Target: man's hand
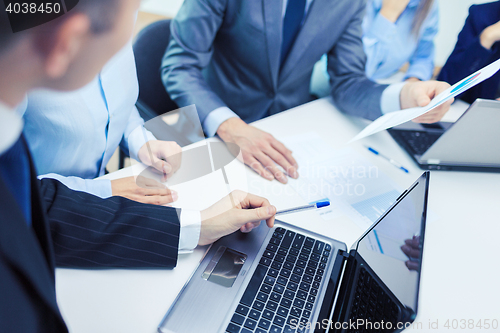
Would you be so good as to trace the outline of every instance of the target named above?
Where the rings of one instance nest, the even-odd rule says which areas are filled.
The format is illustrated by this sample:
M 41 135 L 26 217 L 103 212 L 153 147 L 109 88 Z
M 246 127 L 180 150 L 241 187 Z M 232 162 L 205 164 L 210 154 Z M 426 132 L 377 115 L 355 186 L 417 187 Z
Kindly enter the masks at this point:
M 409 270 L 419 271 L 420 267 L 421 256 L 420 241 L 420 236 L 413 236 L 413 239 L 406 239 L 405 244 L 401 246 L 401 249 L 406 256 L 408 256 L 409 260 L 405 262 L 405 264 Z
M 411 1 L 409 0 L 383 0 L 382 9 L 381 7 L 380 14 L 382 15 L 386 18 L 391 22 L 396 22 L 399 17 L 405 9 L 409 3 Z
M 433 98 L 450 87 L 449 83 L 437 81 L 426 81 L 422 82 L 409 82 L 404 85 L 401 91 L 400 98 L 401 108 L 404 109 L 415 107 L 422 107 L 428 105 Z M 414 122 L 423 123 L 434 123 L 440 121 L 444 115 L 449 109 L 454 100 L 455 99 L 451 99 L 438 107 L 413 120 Z
M 177 200 L 178 196 L 176 192 L 167 188 L 164 185 L 153 180 L 142 176 L 138 176 L 136 181 L 133 176 L 111 181 L 112 193 L 113 196 L 121 196 L 141 203 L 160 205 L 165 205 L 173 202 Z
M 285 174 L 276 166 L 275 162 L 284 169 L 287 174 L 293 178 L 297 178 L 298 174 L 297 170 L 298 166 L 296 161 L 292 156 L 292 152 L 288 149 L 271 135 L 254 127 L 247 124 L 239 118 L 230 118 L 221 124 L 217 131 L 218 134 L 223 141 L 234 143 L 239 146 L 242 152 L 244 163 L 248 165 L 260 175 L 268 180 L 272 180 L 275 178 L 283 184 L 288 183 Z
M 152 140 L 143 145 L 138 152 L 138 156 L 141 162 L 147 165 L 153 166 L 155 169 L 163 174 L 162 181 L 165 181 L 172 176 L 173 173 L 178 170 L 181 164 L 182 149 L 177 143 L 157 140 Z
M 233 233 L 239 229 L 243 232 L 250 232 L 253 228 L 258 227 L 262 220 L 266 220 L 267 226 L 271 229 L 274 225 L 274 216 L 276 213 L 276 208 L 269 203 L 266 199 L 240 191 L 234 191 L 212 206 L 201 212 L 201 228 L 200 237 L 198 245 L 206 245 L 214 242 L 224 236 Z
M 489 50 L 490 50 L 493 45 L 494 44 L 499 41 L 500 41 L 500 21 L 484 29 L 480 36 L 480 42 L 483 47 Z

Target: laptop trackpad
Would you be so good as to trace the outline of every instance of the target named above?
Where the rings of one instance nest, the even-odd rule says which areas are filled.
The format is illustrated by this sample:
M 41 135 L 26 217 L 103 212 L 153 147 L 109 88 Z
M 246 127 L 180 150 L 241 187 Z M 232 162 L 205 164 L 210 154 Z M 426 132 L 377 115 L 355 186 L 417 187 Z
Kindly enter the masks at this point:
M 247 255 L 224 246 L 220 246 L 207 266 L 202 275 L 202 278 L 209 281 L 228 288 L 232 287 L 241 269 L 247 258 Z

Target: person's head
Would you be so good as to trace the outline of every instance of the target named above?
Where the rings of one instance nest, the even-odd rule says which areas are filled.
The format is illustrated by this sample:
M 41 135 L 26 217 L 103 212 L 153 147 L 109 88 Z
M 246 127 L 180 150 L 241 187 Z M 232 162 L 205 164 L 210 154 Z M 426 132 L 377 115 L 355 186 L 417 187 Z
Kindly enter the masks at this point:
M 434 1 L 435 0 L 421 0 L 418 7 L 417 12 L 413 21 L 412 29 L 412 33 L 416 36 L 418 36 L 423 23 L 427 17 L 433 5 Z
M 41 87 L 59 90 L 72 90 L 82 87 L 93 79 L 102 68 L 106 62 L 130 40 L 140 0 L 80 0 L 75 8 L 58 18 L 42 25 L 17 33 L 13 33 L 9 25 L 5 11 L 0 14 L 0 72 L 4 78 L 4 82 L 0 82 L 0 100 L 4 93 L 1 89 L 8 90 L 16 85 L 17 90 L 10 89 L 10 94 L 22 94 L 11 98 L 11 102 L 18 102 L 28 90 Z

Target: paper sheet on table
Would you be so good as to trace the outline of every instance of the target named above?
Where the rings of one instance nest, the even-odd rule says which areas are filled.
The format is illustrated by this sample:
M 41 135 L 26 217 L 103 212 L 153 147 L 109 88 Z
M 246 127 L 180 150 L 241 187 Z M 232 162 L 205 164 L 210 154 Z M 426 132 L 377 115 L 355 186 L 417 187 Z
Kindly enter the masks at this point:
M 474 73 L 446 90 L 437 96 L 426 107 L 417 107 L 389 113 L 377 119 L 365 128 L 357 135 L 347 143 L 350 143 L 387 129 L 404 123 L 412 120 L 441 105 L 450 99 L 453 98 L 494 75 L 500 68 L 500 59 Z
M 363 230 L 367 228 L 384 213 L 402 192 L 391 179 L 370 162 L 351 148 L 335 150 L 330 147 L 315 133 L 307 133 L 280 139 L 292 152 L 299 165 L 299 179 L 289 179 L 289 185 L 303 198 L 306 203 L 313 203 L 328 198 L 332 204 L 328 207 L 317 210 L 321 217 L 328 221 L 342 216 L 347 217 L 354 222 Z

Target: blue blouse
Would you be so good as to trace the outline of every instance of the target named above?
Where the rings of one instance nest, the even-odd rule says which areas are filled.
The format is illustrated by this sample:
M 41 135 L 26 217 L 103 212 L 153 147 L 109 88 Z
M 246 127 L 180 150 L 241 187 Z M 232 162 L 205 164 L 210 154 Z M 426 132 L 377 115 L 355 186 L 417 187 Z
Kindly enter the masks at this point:
M 405 78 L 415 77 L 421 80 L 429 80 L 432 76 L 434 68 L 434 57 L 435 51 L 434 38 L 438 31 L 439 17 L 437 0 L 435 1 L 428 15 L 421 26 L 418 36 L 414 35 L 412 31 L 413 20 L 417 12 L 420 0 L 411 0 L 406 8 L 394 24 L 380 14 L 383 0 L 368 0 L 367 11 L 362 25 L 364 34 L 363 39 L 364 49 L 367 56 L 366 73 L 369 78 L 376 80 L 387 78 L 396 73 L 407 61 L 409 66 Z

